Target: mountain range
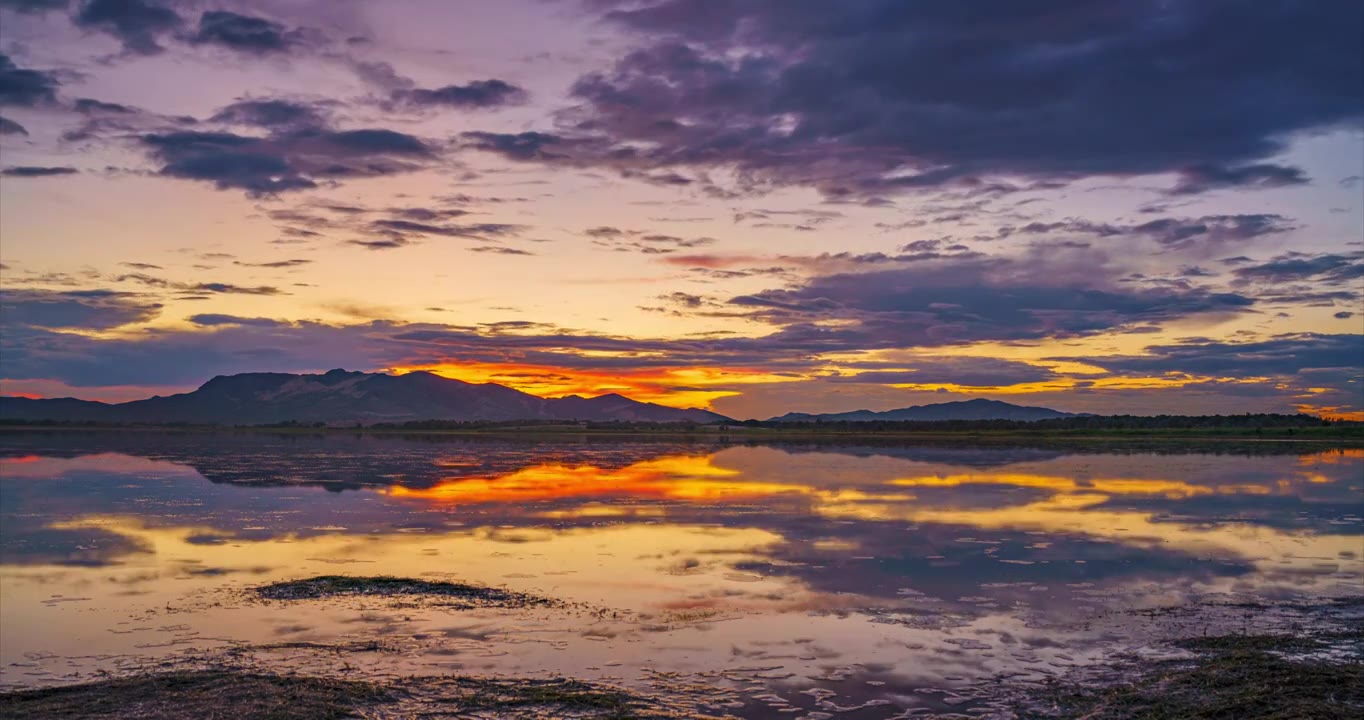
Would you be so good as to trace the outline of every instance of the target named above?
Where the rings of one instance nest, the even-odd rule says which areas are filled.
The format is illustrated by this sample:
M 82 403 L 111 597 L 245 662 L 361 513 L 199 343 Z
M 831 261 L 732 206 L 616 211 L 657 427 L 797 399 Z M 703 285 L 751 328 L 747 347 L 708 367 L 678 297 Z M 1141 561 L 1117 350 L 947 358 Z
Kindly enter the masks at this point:
M 1021 406 L 999 401 L 983 399 L 914 406 L 878 412 L 865 410 L 826 414 L 790 413 L 769 419 L 770 422 L 848 422 L 893 421 L 997 420 L 1030 421 L 1078 416 L 1077 414 L 1064 412 L 1042 407 Z
M 73 399 L 32 399 L 20 397 L 0 397 L 0 420 L 135 423 L 177 423 L 247 425 L 293 421 L 305 423 L 370 423 L 422 420 L 474 421 L 543 420 L 688 422 L 707 423 L 729 419 L 703 409 L 681 409 L 632 400 L 616 393 L 586 399 L 575 395 L 559 398 L 543 398 L 494 383 L 473 384 L 420 371 L 399 375 L 334 370 L 321 374 L 250 373 L 215 377 L 192 392 L 115 404 Z
M 400 375 L 334 370 L 321 374 L 251 373 L 215 377 L 192 392 L 114 404 L 70 398 L 42 399 L 0 396 L 0 420 L 165 424 L 170 423 L 235 425 L 256 425 L 288 422 L 337 424 L 399 422 L 426 420 L 459 421 L 727 422 L 732 419 L 704 409 L 683 409 L 636 401 L 615 393 L 586 399 L 576 395 L 547 399 L 493 383 L 474 384 L 421 371 Z M 975 399 L 874 412 L 867 410 L 825 414 L 791 413 L 772 418 L 767 422 L 854 422 L 879 421 L 1004 420 L 1028 421 L 1076 416 L 1072 413 L 983 399 Z

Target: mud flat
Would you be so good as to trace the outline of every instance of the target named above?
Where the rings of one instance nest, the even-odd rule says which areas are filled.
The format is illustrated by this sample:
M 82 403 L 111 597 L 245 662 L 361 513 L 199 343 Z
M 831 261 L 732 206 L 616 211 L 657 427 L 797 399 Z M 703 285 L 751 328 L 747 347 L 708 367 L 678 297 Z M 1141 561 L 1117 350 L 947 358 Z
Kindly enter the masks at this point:
M 0 695 L 0 715 L 18 720 L 59 720 L 83 718 L 107 718 L 111 720 L 227 720 L 338 720 L 342 718 L 452 717 L 469 718 L 549 718 L 672 719 L 689 717 L 665 708 L 661 703 L 612 688 L 561 678 L 537 679 L 503 679 L 468 677 L 416 677 L 384 683 L 256 672 L 227 668 L 156 673 L 77 685 L 13 692 Z
M 1336 600 L 1319 606 L 1294 608 L 1319 622 L 1317 627 L 1300 627 L 1289 633 L 1242 633 L 1175 638 L 1168 642 L 1169 649 L 1183 651 L 1183 656 L 1160 659 L 1132 657 L 1103 668 L 1092 668 L 1076 676 L 1050 679 L 1042 687 L 1026 691 L 1016 706 L 1019 720 L 1160 720 L 1165 719 L 1212 720 L 1218 718 L 1282 720 L 1343 720 L 1364 717 L 1364 612 L 1364 601 Z M 1249 607 L 1253 613 L 1267 608 Z M 1349 617 L 1340 618 L 1342 608 Z

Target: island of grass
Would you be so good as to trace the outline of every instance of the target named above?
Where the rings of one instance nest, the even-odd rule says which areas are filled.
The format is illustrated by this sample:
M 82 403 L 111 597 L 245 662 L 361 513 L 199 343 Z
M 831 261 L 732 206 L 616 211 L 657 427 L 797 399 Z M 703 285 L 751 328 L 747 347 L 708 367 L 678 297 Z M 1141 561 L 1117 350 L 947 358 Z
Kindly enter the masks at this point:
M 262 599 L 280 601 L 309 600 L 358 596 L 392 598 L 400 597 L 450 600 L 461 606 L 478 607 L 508 607 L 517 608 L 554 606 L 560 604 L 550 598 L 505 589 L 458 582 L 387 576 L 359 576 L 326 575 L 302 579 L 280 581 L 256 587 L 253 592 Z

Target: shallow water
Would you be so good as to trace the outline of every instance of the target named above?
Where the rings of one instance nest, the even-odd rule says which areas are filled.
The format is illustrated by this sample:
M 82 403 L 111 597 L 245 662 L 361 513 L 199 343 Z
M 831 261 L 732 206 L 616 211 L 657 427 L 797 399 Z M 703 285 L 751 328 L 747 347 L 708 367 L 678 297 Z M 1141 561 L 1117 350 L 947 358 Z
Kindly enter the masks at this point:
M 597 437 L 560 439 L 52 431 L 0 433 L 0 685 L 69 683 L 151 663 L 231 650 L 266 666 L 363 674 L 562 674 L 693 697 L 699 709 L 748 717 L 795 717 L 811 712 L 860 718 L 910 717 L 921 711 L 989 715 L 1000 679 L 1025 682 L 1141 648 L 1174 626 L 1133 610 L 1212 602 L 1230 608 L 1359 594 L 1364 587 L 1364 451 L 1297 444 L 1123 446 L 1093 442 L 1044 446 L 828 442 L 763 446 Z M 372 598 L 262 603 L 243 590 L 270 581 L 324 574 L 398 575 L 478 582 L 563 599 L 569 607 L 461 610 Z M 1238 609 L 1189 621 L 1244 626 L 1273 622 L 1271 614 Z M 380 640 L 381 652 L 345 652 L 314 647 Z

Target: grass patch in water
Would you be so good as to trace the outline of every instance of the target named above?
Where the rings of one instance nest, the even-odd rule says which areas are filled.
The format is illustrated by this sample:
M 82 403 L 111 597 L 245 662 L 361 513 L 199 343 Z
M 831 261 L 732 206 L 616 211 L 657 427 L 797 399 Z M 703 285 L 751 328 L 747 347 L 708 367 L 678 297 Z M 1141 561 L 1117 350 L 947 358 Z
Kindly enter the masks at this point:
M 392 597 L 411 596 L 430 598 L 449 598 L 480 606 L 530 607 L 555 605 L 554 601 L 540 596 L 497 588 L 456 582 L 426 580 L 389 576 L 349 576 L 329 575 L 310 578 L 277 582 L 254 588 L 259 597 L 270 600 L 301 600 L 356 596 Z

